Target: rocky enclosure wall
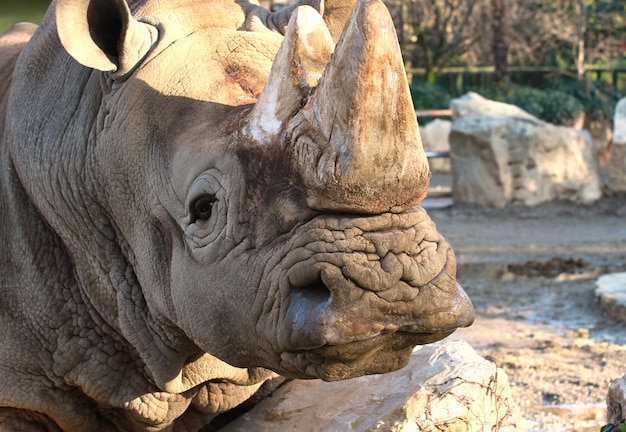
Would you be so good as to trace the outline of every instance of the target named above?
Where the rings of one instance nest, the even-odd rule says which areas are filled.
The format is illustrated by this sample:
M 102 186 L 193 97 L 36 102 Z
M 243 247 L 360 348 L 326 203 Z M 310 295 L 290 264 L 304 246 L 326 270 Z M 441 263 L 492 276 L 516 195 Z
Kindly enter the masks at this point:
M 473 202 L 488 206 L 501 207 L 510 204 L 519 204 L 531 206 L 558 199 L 588 205 L 599 199 L 602 194 L 602 182 L 595 153 L 589 136 L 574 128 L 554 125 L 542 121 L 514 106 L 498 102 L 490 101 L 475 93 L 471 93 L 452 101 L 453 122 L 450 134 L 450 154 L 453 177 L 452 192 L 454 200 L 458 202 Z

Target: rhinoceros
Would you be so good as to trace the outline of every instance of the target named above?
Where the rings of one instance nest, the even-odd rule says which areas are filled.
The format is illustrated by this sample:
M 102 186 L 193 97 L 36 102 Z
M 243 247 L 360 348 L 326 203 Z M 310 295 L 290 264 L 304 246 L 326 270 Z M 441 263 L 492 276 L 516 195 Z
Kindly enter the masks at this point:
M 389 13 L 380 0 L 313 0 L 274 12 L 244 0 L 54 0 L 40 25 L 18 24 L 0 38 L 1 223 L 0 288 L 0 430 L 193 431 L 251 397 L 266 380 L 279 375 L 296 379 L 340 380 L 403 368 L 415 346 L 440 340 L 474 319 L 471 302 L 456 281 L 455 254 L 421 206 L 431 176 L 421 143 L 395 31 Z

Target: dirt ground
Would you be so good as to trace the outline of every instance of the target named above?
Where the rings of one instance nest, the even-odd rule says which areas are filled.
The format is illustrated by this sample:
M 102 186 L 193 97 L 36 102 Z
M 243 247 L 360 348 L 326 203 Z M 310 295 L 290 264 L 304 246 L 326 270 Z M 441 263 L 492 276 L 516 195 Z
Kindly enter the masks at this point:
M 458 331 L 451 337 L 465 339 L 483 356 L 496 362 L 508 375 L 513 392 L 529 431 L 598 431 L 606 422 L 605 400 L 609 382 L 626 374 L 626 323 L 611 317 L 600 307 L 594 293 L 596 279 L 599 275 L 626 270 L 626 198 L 614 196 L 603 200 L 589 208 L 566 203 L 553 203 L 533 208 L 511 207 L 503 209 L 487 209 L 466 204 L 440 209 L 428 209 L 439 230 L 454 247 L 458 262 L 458 279 L 472 299 L 476 310 L 475 325 Z

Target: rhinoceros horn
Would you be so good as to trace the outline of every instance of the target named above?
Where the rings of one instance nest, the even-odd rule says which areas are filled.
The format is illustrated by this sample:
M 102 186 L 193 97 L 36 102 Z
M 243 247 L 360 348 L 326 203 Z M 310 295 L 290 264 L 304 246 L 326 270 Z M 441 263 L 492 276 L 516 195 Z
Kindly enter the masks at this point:
M 246 132 L 262 143 L 268 143 L 275 139 L 284 128 L 285 122 L 293 116 L 301 106 L 303 101 L 312 89 L 316 86 L 326 67 L 334 49 L 334 44 L 331 36 L 320 14 L 310 6 L 298 6 L 291 14 L 285 37 L 274 60 L 270 74 L 262 92 L 249 118 L 249 123 Z
M 337 42 L 342 33 L 344 26 L 354 7 L 356 0 L 301 0 L 295 4 L 272 13 L 268 16 L 267 21 L 268 27 L 276 30 L 284 35 L 291 15 L 300 5 L 309 5 L 315 9 L 322 15 L 327 26 L 334 41 Z
M 253 119 L 271 113 L 269 117 L 255 123 L 251 130 L 264 131 L 266 137 L 276 137 L 281 131 L 290 142 L 289 146 L 295 170 L 302 179 L 310 207 L 315 209 L 367 213 L 402 210 L 419 202 L 426 194 L 430 173 L 421 142 L 395 30 L 389 13 L 381 0 L 359 0 L 344 28 L 342 35 L 317 85 L 309 83 L 308 88 L 302 82 L 294 84 L 293 77 L 313 75 L 297 49 L 283 49 L 298 45 L 286 37 L 264 90 L 253 111 Z M 311 58 L 317 56 L 313 72 L 320 73 L 319 62 L 326 58 L 331 42 L 325 42 L 314 49 L 301 51 Z M 290 97 L 276 97 L 281 82 L 289 88 Z M 315 34 L 326 33 L 327 25 L 323 30 L 316 25 Z M 306 45 L 307 37 L 300 37 L 301 43 Z M 289 109 L 277 108 L 287 105 Z M 303 30 L 294 30 L 303 35 Z
M 309 194 L 309 206 L 318 209 L 372 213 L 401 210 L 420 201 L 426 194 L 430 176 L 427 160 L 423 150 L 394 25 L 387 9 L 380 0 L 359 0 L 348 21 L 330 62 L 325 71 L 315 92 L 288 127 L 288 132 L 292 135 L 297 172 L 302 176 Z

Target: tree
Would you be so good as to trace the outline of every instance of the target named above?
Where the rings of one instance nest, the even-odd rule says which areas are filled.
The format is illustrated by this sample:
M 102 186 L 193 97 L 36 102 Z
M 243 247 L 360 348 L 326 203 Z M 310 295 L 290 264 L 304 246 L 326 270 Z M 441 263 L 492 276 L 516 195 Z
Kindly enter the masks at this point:
M 387 0 L 392 10 L 400 10 L 401 18 L 394 21 L 401 24 L 402 28 L 398 30 L 401 35 L 400 39 L 403 43 L 403 54 L 411 66 L 423 67 L 425 71 L 424 80 L 430 83 L 434 83 L 438 74 L 445 68 L 461 61 L 463 57 L 485 34 L 482 24 L 486 13 L 485 0 Z M 402 8 L 396 7 L 399 2 Z
M 491 0 L 492 26 L 492 42 L 494 62 L 494 72 L 493 77 L 495 82 L 498 83 L 508 75 L 508 51 L 509 47 L 508 34 L 508 29 L 505 5 L 504 0 Z
M 586 64 L 621 58 L 623 54 L 620 46 L 623 36 L 626 32 L 626 15 L 622 0 L 562 0 L 536 1 L 531 0 L 523 2 L 508 2 L 509 10 L 511 43 L 510 48 L 510 56 L 517 65 L 551 65 L 565 67 L 575 67 L 580 78 L 584 75 Z
M 553 66 L 564 69 L 574 68 L 581 79 L 585 75 L 587 65 L 623 58 L 626 44 L 626 13 L 623 0 L 527 0 L 523 1 L 491 0 L 385 0 L 391 12 L 396 26 L 407 68 L 424 68 L 424 81 L 433 83 L 444 68 L 452 66 L 467 66 L 471 67 L 493 65 L 495 70 L 493 77 L 496 82 L 507 75 L 508 65 L 523 66 Z
M 626 34 L 626 11 L 623 0 L 587 0 L 586 14 L 585 49 L 585 55 L 588 63 L 595 63 L 599 61 L 624 57 L 624 53 L 622 47 L 623 39 Z
M 587 30 L 587 13 L 586 0 L 574 0 L 573 8 L 574 12 L 572 21 L 575 21 L 577 25 L 577 31 L 574 32 L 575 36 L 573 43 L 574 59 L 578 78 L 580 79 L 584 78 L 586 57 L 585 52 L 585 37 Z

